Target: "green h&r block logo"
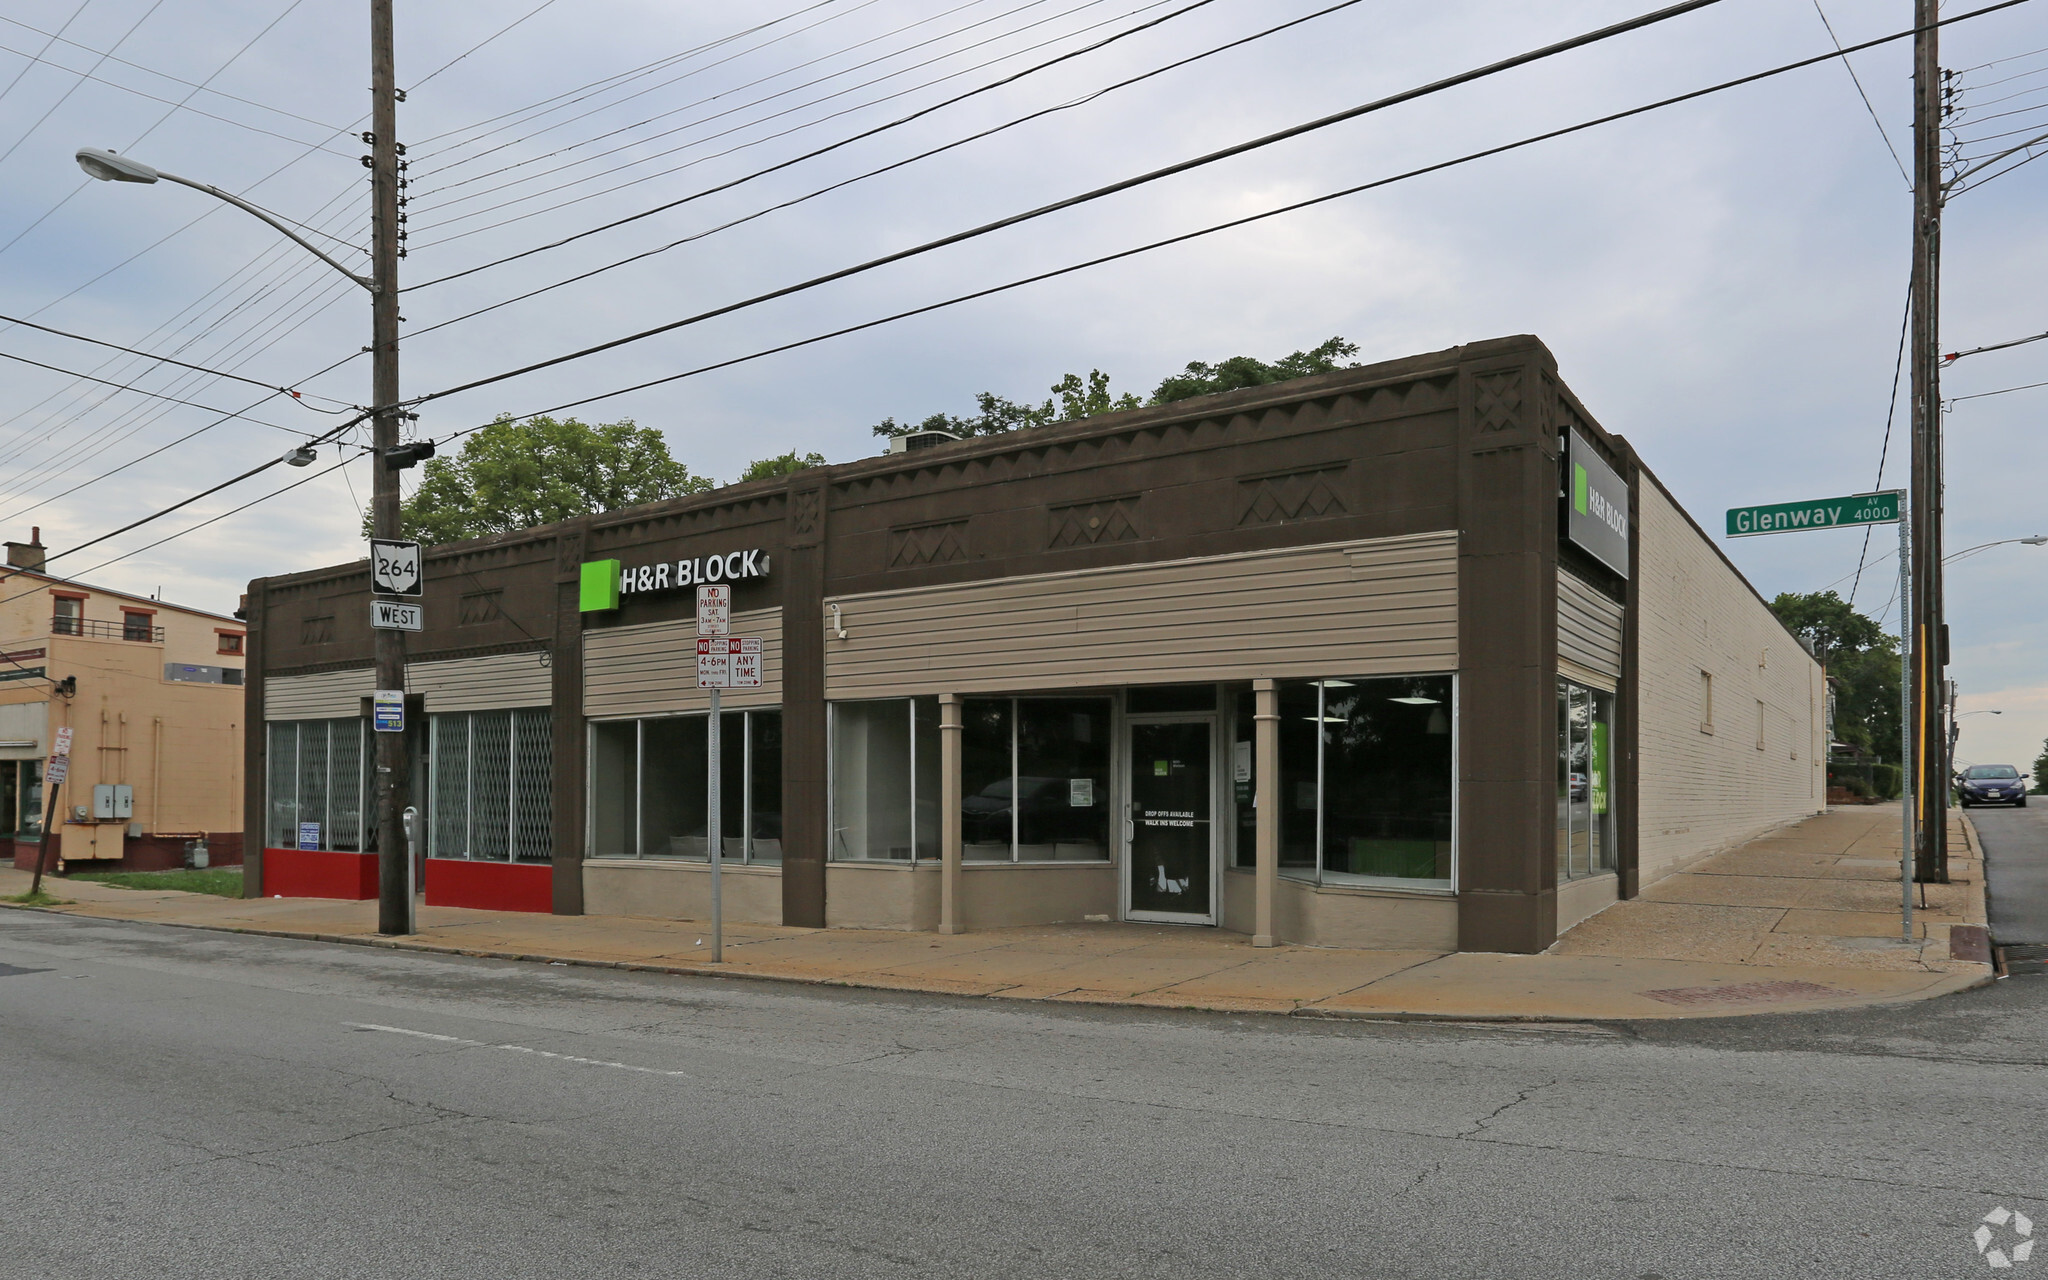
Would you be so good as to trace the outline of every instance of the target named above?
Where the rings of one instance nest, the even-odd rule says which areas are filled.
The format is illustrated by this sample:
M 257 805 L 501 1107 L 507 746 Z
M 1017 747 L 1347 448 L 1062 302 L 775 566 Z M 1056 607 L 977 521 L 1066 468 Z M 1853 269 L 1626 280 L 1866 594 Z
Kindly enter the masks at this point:
M 1581 515 L 1588 514 L 1588 492 L 1589 482 L 1587 468 L 1582 464 L 1574 464 L 1573 502 L 1574 510 Z
M 581 565 L 579 608 L 581 612 L 616 610 L 619 606 L 621 587 L 621 564 L 616 558 L 585 563 Z

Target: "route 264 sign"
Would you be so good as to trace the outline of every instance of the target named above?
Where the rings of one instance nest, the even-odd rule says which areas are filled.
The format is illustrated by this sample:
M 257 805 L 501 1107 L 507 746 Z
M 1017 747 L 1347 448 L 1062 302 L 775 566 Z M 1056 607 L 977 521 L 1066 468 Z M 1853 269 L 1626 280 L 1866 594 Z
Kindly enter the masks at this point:
M 420 596 L 423 592 L 421 561 L 421 544 L 414 542 L 371 539 L 372 593 L 405 596 Z

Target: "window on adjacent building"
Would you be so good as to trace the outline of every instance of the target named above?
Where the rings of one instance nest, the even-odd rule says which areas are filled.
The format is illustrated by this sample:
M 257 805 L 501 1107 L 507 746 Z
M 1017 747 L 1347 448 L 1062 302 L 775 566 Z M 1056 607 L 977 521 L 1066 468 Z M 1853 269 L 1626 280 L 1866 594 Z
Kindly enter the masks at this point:
M 427 824 L 429 857 L 471 860 L 547 862 L 552 855 L 552 711 L 548 708 L 523 708 L 429 715 Z
M 59 635 L 82 635 L 82 600 L 73 597 L 55 596 L 53 600 L 52 633 Z
M 267 823 L 264 838 L 268 847 L 359 852 L 375 849 L 374 823 L 364 823 L 364 813 L 374 807 L 372 774 L 375 753 L 368 748 L 369 723 L 361 719 L 274 721 L 267 725 L 266 777 Z
M 1712 674 L 1703 670 L 1699 677 L 1700 731 L 1711 735 L 1714 731 L 1714 694 Z
M 218 652 L 222 654 L 241 655 L 244 651 L 244 635 L 240 633 L 231 633 L 223 632 L 218 634 Z
M 153 640 L 154 628 L 153 614 L 146 612 L 124 611 L 122 639 L 126 640 L 147 642 Z
M 18 838 L 34 839 L 40 836 L 43 820 L 42 763 L 40 759 L 0 761 L 0 822 L 8 826 L 10 833 Z
M 1106 861 L 1109 857 L 1112 702 L 1106 697 L 963 699 L 961 808 L 963 860 L 985 862 Z M 1207 686 L 1212 709 L 1216 690 Z
M 1766 748 L 1766 725 L 1767 713 L 1765 703 L 1760 700 L 1755 703 L 1756 711 L 1756 723 L 1755 745 L 1757 750 L 1761 751 Z
M 1617 830 L 1612 816 L 1613 768 L 1613 695 L 1562 679 L 1557 682 L 1558 768 L 1556 808 L 1558 880 L 1568 880 L 1612 871 L 1615 867 Z
M 940 760 L 939 706 L 936 697 L 902 699 L 839 702 L 831 704 L 831 856 L 838 860 L 906 862 L 939 858 Z
M 590 727 L 590 846 L 593 856 L 709 860 L 709 749 L 708 714 L 638 720 L 593 722 Z M 720 718 L 720 854 L 723 861 L 775 864 L 782 860 L 782 726 L 779 708 L 725 712 Z

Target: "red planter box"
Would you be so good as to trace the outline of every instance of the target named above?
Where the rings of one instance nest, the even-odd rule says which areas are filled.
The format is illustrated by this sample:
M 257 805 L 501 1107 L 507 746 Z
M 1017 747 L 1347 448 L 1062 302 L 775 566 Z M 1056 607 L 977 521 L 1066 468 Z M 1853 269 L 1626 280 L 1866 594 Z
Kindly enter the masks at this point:
M 540 913 L 552 913 L 552 865 L 514 864 L 498 862 L 429 858 L 425 860 L 425 897 L 426 905 Z
M 378 896 L 378 856 L 373 853 L 361 853 L 265 848 L 263 852 L 262 877 L 264 896 L 341 899 L 346 900 L 375 900 Z

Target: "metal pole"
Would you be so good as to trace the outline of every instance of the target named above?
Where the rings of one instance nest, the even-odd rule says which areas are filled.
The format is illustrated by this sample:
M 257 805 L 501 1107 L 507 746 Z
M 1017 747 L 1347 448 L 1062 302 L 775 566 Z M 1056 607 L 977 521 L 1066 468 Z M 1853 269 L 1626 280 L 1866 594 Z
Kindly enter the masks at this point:
M 51 835 L 58 807 L 58 798 L 62 785 L 61 781 L 50 785 L 45 818 L 38 853 L 38 858 L 29 894 L 32 900 L 39 892 L 47 861 Z
M 1909 641 L 1912 615 L 1910 596 L 1912 585 L 1911 550 L 1911 529 L 1905 494 L 1901 496 L 1899 523 L 1901 708 L 1901 739 L 1900 748 L 1902 823 L 1901 869 L 1902 901 L 1902 942 L 1912 941 L 1912 900 L 1915 865 L 1915 819 L 1910 722 L 1913 701 L 1911 681 L 1912 652 Z
M 721 885 L 722 847 L 721 811 L 721 709 L 720 690 L 714 686 L 709 691 L 707 836 L 710 875 L 711 919 L 711 963 L 722 963 L 722 908 Z
M 373 282 L 373 536 L 393 540 L 402 538 L 399 473 L 389 465 L 388 452 L 398 444 L 400 426 L 398 252 L 398 153 L 392 0 L 371 0 Z M 402 819 L 410 783 L 408 733 L 377 733 L 376 819 L 379 836 L 379 933 L 393 935 L 411 932 L 410 866 Z M 406 689 L 405 632 L 381 628 L 374 630 L 375 688 L 390 690 Z

